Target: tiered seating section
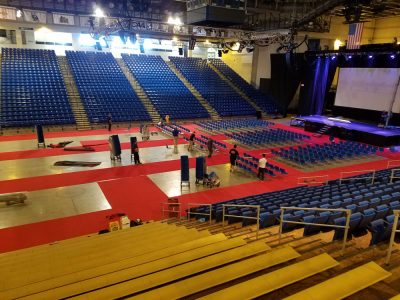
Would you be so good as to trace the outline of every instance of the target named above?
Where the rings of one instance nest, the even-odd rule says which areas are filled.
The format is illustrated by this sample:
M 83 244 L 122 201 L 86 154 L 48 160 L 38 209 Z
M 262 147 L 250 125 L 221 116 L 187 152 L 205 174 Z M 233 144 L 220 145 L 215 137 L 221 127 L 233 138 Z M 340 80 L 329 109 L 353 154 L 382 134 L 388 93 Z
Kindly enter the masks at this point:
M 67 58 L 69 63 L 84 106 L 92 123 L 102 122 L 106 122 L 110 113 L 114 122 L 134 121 L 151 121 L 150 117 L 144 106 L 136 94 L 111 53 L 82 52 L 66 51 Z
M 233 120 L 210 121 L 197 122 L 197 124 L 202 128 L 208 131 L 213 132 L 226 132 L 243 129 L 247 129 L 248 128 L 252 130 L 256 128 L 264 128 L 274 124 L 265 120 L 249 119 L 235 119 Z
M 138 55 L 130 55 L 122 54 L 123 59 L 127 65 L 130 71 L 138 81 L 161 116 L 169 115 L 173 119 L 183 119 L 206 118 L 210 117 L 206 110 L 169 67 L 164 60 L 160 56 Z
M 3 254 L 1 258 L 3 272 L 9 276 L 3 276 L 0 291 L 0 299 L 32 298 L 39 299 L 63 299 L 67 298 L 88 299 L 180 299 L 184 298 L 209 299 L 253 299 L 276 291 L 290 285 L 298 283 L 297 293 L 284 291 L 290 297 L 286 299 L 315 299 L 315 294 L 320 299 L 342 299 L 392 275 L 372 261 L 334 277 L 337 268 L 344 265 L 349 268 L 348 264 L 339 262 L 326 253 L 303 256 L 290 246 L 279 247 L 272 249 L 263 241 L 254 241 L 249 243 L 242 237 L 229 238 L 221 233 L 212 235 L 208 230 L 198 230 L 172 224 L 155 222 L 106 234 L 81 237 L 11 253 Z M 323 281 L 311 277 L 329 269 L 330 279 Z M 304 290 L 304 286 L 309 286 L 312 280 L 312 287 Z M 27 277 L 26 270 L 34 270 Z
M 349 141 L 341 141 L 338 143 L 329 143 L 309 145 L 277 150 L 272 150 L 272 153 L 286 159 L 302 165 L 307 165 L 317 163 L 325 163 L 334 160 L 349 159 L 367 155 L 375 154 L 379 151 L 383 151 L 383 148 L 379 148 L 375 146 Z
M 23 126 L 55 124 L 71 124 L 75 123 L 71 108 L 68 99 L 67 93 L 54 50 L 40 50 L 24 49 L 2 48 L 2 54 L 1 65 L 2 69 L 1 92 L 1 126 Z
M 219 77 L 217 73 L 208 66 L 207 61 L 199 58 L 186 58 L 170 57 L 170 59 L 178 69 L 200 93 L 215 110 L 222 116 L 254 115 L 256 111 L 247 101 Z
M 264 111 L 270 114 L 276 114 L 279 110 L 273 99 L 269 96 L 263 95 L 260 91 L 256 89 L 242 78 L 241 76 L 234 71 L 220 59 L 210 59 L 211 63 L 228 79 L 234 84 L 249 97 Z
M 237 159 L 237 167 L 246 171 L 250 173 L 257 174 L 258 172 L 258 164 L 259 158 L 256 158 L 256 157 L 246 153 L 244 153 L 243 156 L 239 156 Z M 277 174 L 281 174 L 285 175 L 288 174 L 286 170 L 270 163 L 267 163 L 265 173 L 270 176 L 273 177 L 277 176 Z
M 213 217 L 220 222 L 222 218 L 222 204 L 261 205 L 260 227 L 264 228 L 278 224 L 281 211 L 280 207 L 319 208 L 332 209 L 341 208 L 351 210 L 349 237 L 366 235 L 368 229 L 372 234 L 371 245 L 389 239 L 394 219 L 393 210 L 400 209 L 400 181 L 388 183 L 391 169 L 376 172 L 374 183 L 371 179 L 372 174 L 351 178 L 344 183 L 336 180 L 322 186 L 303 186 L 274 192 L 251 196 L 214 204 L 212 206 Z M 285 210 L 284 220 L 293 221 L 301 221 L 312 223 L 345 225 L 346 220 L 344 212 Z M 230 215 L 255 216 L 256 212 L 254 208 L 227 207 L 226 210 Z M 304 236 L 318 233 L 325 229 L 321 227 L 306 225 L 304 229 Z M 283 223 L 283 230 L 287 231 L 299 228 L 298 224 Z M 343 228 L 335 229 L 334 240 L 343 238 Z M 209 212 L 209 207 L 200 207 L 197 212 Z M 228 222 L 233 223 L 241 219 L 228 217 Z M 243 225 L 249 224 L 249 220 L 243 219 Z
M 279 143 L 297 142 L 310 139 L 310 137 L 306 135 L 285 130 L 277 128 L 270 128 L 272 129 L 255 130 L 250 132 L 238 133 L 226 134 L 228 137 L 237 141 L 241 144 L 251 146 L 257 146 L 266 145 L 264 146 L 273 145 Z

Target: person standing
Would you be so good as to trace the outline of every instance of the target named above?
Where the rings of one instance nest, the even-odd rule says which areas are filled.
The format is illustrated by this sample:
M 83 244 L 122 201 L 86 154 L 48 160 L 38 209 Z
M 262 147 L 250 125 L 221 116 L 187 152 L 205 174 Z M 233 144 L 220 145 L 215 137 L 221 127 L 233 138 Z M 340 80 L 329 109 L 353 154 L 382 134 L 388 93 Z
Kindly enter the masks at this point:
M 235 169 L 237 157 L 239 156 L 239 153 L 237 149 L 237 145 L 235 144 L 233 148 L 229 151 L 230 159 L 230 172 L 233 172 Z
M 172 132 L 174 145 L 174 153 L 178 153 L 178 146 L 179 134 L 179 130 L 175 127 Z
M 258 168 L 258 172 L 257 176 L 260 180 L 264 180 L 264 175 L 267 162 L 266 155 L 264 154 L 262 154 L 262 158 L 259 159 Z
M 189 142 L 188 151 L 192 151 L 193 150 L 195 135 L 195 131 L 193 131 L 190 136 L 189 138 Z
M 207 148 L 209 153 L 208 158 L 211 158 L 213 153 L 214 148 L 214 144 L 212 139 L 210 137 L 209 140 L 207 142 Z
M 111 131 L 112 127 L 112 119 L 111 114 L 109 114 L 107 119 L 108 127 L 108 131 Z
M 141 164 L 139 154 L 139 148 L 137 143 L 134 143 L 132 146 L 132 150 L 134 158 L 134 163 L 137 164 Z
M 170 123 L 170 116 L 168 115 L 165 116 L 165 121 L 167 125 Z

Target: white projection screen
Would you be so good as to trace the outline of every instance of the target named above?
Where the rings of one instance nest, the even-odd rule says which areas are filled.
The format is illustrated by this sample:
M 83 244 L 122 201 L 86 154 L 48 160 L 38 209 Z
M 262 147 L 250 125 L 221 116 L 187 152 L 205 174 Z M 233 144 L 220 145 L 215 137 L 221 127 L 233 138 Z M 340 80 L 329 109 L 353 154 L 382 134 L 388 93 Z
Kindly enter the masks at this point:
M 396 113 L 400 113 L 400 88 L 398 88 L 398 82 L 400 74 L 400 68 L 341 68 L 339 72 L 339 76 L 335 102 L 336 106 L 348 107 L 380 111 L 388 111 L 390 109 L 394 94 L 396 91 L 396 97 L 392 112 Z

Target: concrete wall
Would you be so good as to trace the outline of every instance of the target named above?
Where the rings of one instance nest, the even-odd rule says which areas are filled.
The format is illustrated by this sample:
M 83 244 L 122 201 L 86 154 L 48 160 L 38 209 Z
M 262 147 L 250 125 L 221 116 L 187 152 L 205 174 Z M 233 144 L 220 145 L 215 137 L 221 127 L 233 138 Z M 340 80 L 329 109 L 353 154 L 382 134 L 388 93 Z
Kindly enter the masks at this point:
M 249 53 L 245 50 L 241 53 L 240 53 L 233 51 L 229 51 L 229 53 L 225 54 L 222 55 L 222 59 L 224 62 L 244 79 L 249 83 L 251 83 L 252 71 L 253 53 Z

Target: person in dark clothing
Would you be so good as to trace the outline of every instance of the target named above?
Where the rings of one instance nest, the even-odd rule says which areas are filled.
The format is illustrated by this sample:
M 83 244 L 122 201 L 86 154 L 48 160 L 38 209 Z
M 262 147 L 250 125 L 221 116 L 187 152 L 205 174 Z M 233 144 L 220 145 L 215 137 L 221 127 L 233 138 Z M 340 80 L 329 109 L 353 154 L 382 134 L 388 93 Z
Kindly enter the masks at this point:
M 134 163 L 137 164 L 141 164 L 139 154 L 139 148 L 137 143 L 134 143 L 132 146 L 132 151 L 134 158 Z
M 230 159 L 230 164 L 231 164 L 230 168 L 230 172 L 233 172 L 235 169 L 237 157 L 239 156 L 239 153 L 237 149 L 237 145 L 235 144 L 233 148 L 229 151 Z
M 193 131 L 189 138 L 189 142 L 188 151 L 192 151 L 193 150 L 195 135 L 195 131 Z
M 174 153 L 178 153 L 178 148 L 179 134 L 179 130 L 175 127 L 172 132 L 174 145 Z
M 108 116 L 107 122 L 108 124 L 108 131 L 111 131 L 112 127 L 112 118 L 110 113 Z
M 209 139 L 207 142 L 207 147 L 209 154 L 208 153 L 208 158 L 211 158 L 213 153 L 214 148 L 214 144 L 212 139 Z

